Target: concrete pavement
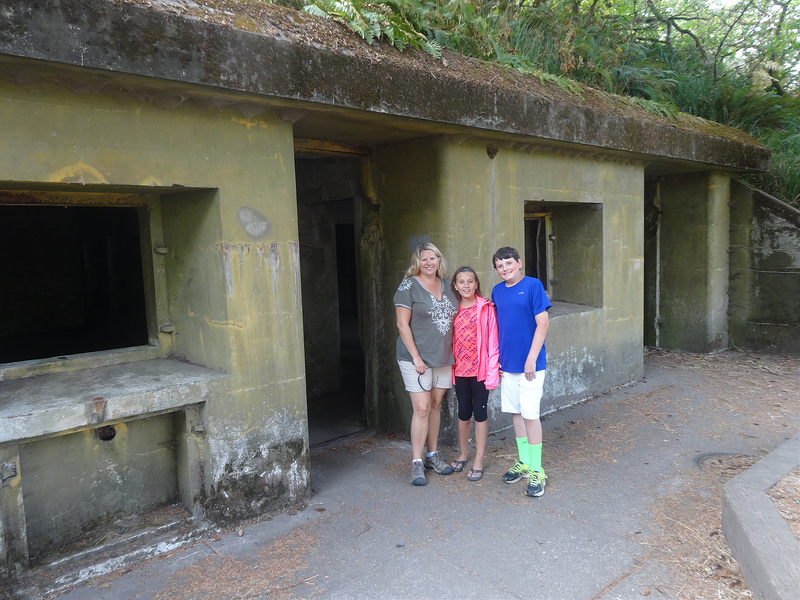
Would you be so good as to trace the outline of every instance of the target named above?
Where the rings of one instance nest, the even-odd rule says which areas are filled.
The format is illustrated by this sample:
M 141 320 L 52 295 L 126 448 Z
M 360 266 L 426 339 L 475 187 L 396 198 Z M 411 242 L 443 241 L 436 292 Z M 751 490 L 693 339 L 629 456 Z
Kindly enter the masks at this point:
M 443 477 L 429 472 L 427 487 L 410 486 L 410 445 L 406 436 L 362 435 L 312 450 L 313 496 L 306 507 L 221 533 L 210 530 L 154 559 L 113 563 L 123 570 L 111 572 L 72 569 L 58 582 L 42 577 L 43 567 L 19 583 L 16 598 L 39 598 L 80 580 L 81 584 L 55 595 L 66 600 L 166 599 L 442 599 L 604 599 L 664 598 L 743 597 L 742 576 L 727 557 L 719 522 L 722 486 L 748 465 L 768 454 L 800 430 L 800 359 L 727 353 L 712 356 L 675 353 L 650 353 L 643 380 L 546 417 L 543 463 L 549 478 L 543 498 L 525 497 L 524 482 L 507 485 L 499 477 L 514 461 L 515 443 L 510 429 L 490 435 L 484 480 L 467 482 L 464 472 Z M 453 446 L 443 446 L 444 457 L 453 458 Z

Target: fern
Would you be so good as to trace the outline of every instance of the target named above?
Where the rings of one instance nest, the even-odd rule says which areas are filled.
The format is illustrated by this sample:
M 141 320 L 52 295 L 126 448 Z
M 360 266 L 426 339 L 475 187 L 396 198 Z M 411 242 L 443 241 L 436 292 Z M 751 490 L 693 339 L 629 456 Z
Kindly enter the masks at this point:
M 672 121 L 676 120 L 680 112 L 674 105 L 663 102 L 637 97 L 625 97 L 627 101 L 640 107 L 647 111 Z
M 360 35 L 370 45 L 376 40 L 384 40 L 392 46 L 402 51 L 409 46 L 420 48 L 436 58 L 441 57 L 441 47 L 437 41 L 430 39 L 420 31 L 418 25 L 412 24 L 408 17 L 408 12 L 400 2 L 366 3 L 357 0 L 314 0 L 304 6 L 302 11 L 315 16 L 332 19 L 347 26 Z

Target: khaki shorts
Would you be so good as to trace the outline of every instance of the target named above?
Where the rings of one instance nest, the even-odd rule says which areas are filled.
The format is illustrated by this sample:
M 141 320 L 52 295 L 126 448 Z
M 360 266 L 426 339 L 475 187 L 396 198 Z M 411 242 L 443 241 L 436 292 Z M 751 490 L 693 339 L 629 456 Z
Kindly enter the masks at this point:
M 412 362 L 397 360 L 402 375 L 406 390 L 410 392 L 428 392 L 434 388 L 439 388 L 448 389 L 452 387 L 452 366 L 436 367 L 434 368 L 428 367 L 424 374 L 417 373 L 415 366 Z

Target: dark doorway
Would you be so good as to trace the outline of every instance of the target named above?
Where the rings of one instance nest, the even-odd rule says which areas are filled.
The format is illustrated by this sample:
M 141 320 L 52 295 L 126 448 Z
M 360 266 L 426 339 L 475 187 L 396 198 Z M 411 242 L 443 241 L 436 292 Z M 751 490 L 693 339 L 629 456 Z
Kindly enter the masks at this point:
M 138 208 L 128 207 L 13 205 L 0 207 L 0 276 L 5 288 L 0 297 L 0 363 L 5 363 L 149 344 L 144 291 Z
M 295 160 L 297 188 L 306 379 L 310 442 L 312 446 L 331 441 L 362 430 L 365 426 L 364 410 L 365 376 L 363 351 L 359 333 L 359 268 L 355 203 L 359 201 L 358 164 L 356 159 L 304 156 Z

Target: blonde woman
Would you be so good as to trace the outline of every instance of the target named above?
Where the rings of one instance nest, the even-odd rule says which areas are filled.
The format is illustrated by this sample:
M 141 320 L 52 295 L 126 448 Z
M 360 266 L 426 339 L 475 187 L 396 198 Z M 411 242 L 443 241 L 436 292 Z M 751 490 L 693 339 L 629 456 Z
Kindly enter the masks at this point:
M 454 360 L 452 349 L 453 319 L 457 311 L 458 302 L 446 277 L 446 265 L 441 253 L 436 246 L 429 242 L 418 245 L 412 255 L 411 264 L 394 296 L 397 324 L 399 334 L 396 345 L 397 359 L 406 389 L 409 393 L 413 410 L 411 426 L 412 462 L 411 484 L 421 486 L 427 483 L 425 469 L 431 469 L 442 475 L 452 474 L 453 470 L 441 457 L 438 451 L 438 440 L 441 404 L 445 393 L 452 385 L 452 367 Z

